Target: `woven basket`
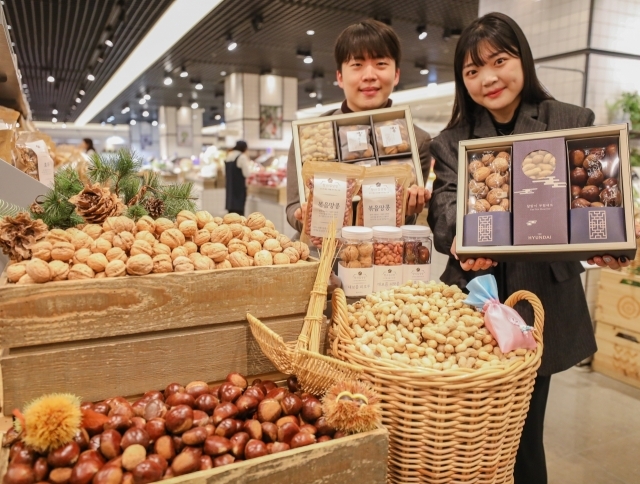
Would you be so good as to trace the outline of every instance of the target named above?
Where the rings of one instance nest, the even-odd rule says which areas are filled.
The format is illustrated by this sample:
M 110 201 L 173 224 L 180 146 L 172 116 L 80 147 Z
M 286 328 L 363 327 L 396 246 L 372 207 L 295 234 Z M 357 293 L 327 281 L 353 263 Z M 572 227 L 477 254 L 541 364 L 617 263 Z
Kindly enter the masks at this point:
M 538 344 L 536 352 L 529 352 L 523 361 L 516 362 L 507 367 L 494 367 L 475 370 L 460 369 L 441 371 L 417 368 L 395 362 L 367 357 L 356 350 L 348 330 L 346 299 L 339 289 L 333 296 L 333 335 L 332 352 L 334 356 L 363 367 L 362 380 L 371 382 L 381 397 L 383 421 L 389 432 L 389 482 L 401 484 L 412 483 L 444 484 L 459 483 L 490 484 L 513 483 L 513 469 L 521 435 L 543 349 L 542 338 L 544 312 L 538 297 L 528 292 L 519 290 L 504 303 L 512 308 L 518 301 L 527 300 L 533 306 L 535 318 L 534 336 Z

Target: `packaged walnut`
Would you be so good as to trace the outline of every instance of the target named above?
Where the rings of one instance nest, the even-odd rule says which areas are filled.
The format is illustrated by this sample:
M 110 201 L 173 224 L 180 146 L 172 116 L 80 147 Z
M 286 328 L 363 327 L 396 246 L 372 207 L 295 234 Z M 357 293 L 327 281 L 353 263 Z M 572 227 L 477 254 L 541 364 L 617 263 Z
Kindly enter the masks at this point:
M 323 237 L 328 235 L 328 231 L 331 223 L 335 221 L 335 228 L 338 232 L 342 227 L 352 225 L 353 209 L 353 199 L 360 187 L 364 173 L 364 167 L 343 163 L 317 162 L 308 162 L 303 165 L 302 173 L 307 203 L 306 217 L 303 223 L 303 233 L 310 238 L 312 243 L 317 247 L 321 247 Z
M 50 154 L 49 149 L 44 138 L 38 132 L 22 132 L 18 137 L 16 144 L 14 155 L 14 162 L 16 167 L 30 176 L 38 180 L 46 186 L 53 187 L 54 166 L 54 162 Z
M 310 161 L 329 161 L 337 159 L 333 128 L 331 121 L 314 124 L 299 126 L 299 136 L 301 161 L 303 164 Z
M 506 211 L 511 211 L 510 199 L 511 183 L 511 158 L 510 149 L 501 149 L 470 153 L 468 160 L 468 167 L 467 171 L 469 176 L 467 213 Z
M 375 132 L 378 151 L 379 156 L 390 155 L 409 152 L 411 151 L 410 142 L 406 119 L 398 119 L 374 123 Z
M 356 125 L 352 126 L 341 126 L 338 128 L 340 147 L 341 161 L 352 161 L 374 157 L 374 150 L 370 140 L 371 138 L 371 127 L 368 125 Z
M 339 253 L 338 276 L 342 283 L 342 287 L 347 297 L 359 297 L 367 295 L 373 291 L 374 274 L 373 273 L 373 229 L 366 227 L 343 227 L 342 231 L 341 248 Z
M 361 198 L 357 208 L 356 225 L 368 227 L 381 226 L 394 226 L 399 227 L 404 224 L 405 218 L 406 201 L 412 178 L 412 169 L 407 165 L 399 165 L 397 166 L 379 166 L 365 167 L 364 175 L 361 189 L 359 193 Z

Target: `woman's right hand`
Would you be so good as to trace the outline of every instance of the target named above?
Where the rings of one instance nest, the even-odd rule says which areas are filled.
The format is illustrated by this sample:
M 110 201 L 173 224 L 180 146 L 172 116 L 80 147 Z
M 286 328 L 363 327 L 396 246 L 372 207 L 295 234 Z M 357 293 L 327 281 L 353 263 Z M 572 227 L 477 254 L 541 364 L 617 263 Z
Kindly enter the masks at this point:
M 303 221 L 306 217 L 307 203 L 302 203 L 300 207 L 295 210 L 294 215 L 294 216 L 298 221 L 303 222 Z
M 473 271 L 486 270 L 497 265 L 497 262 L 487 258 L 480 257 L 476 259 L 468 259 L 464 262 L 460 261 L 461 268 L 466 271 Z M 456 260 L 459 260 L 455 249 L 456 243 L 456 237 L 454 236 L 453 242 L 450 251 Z

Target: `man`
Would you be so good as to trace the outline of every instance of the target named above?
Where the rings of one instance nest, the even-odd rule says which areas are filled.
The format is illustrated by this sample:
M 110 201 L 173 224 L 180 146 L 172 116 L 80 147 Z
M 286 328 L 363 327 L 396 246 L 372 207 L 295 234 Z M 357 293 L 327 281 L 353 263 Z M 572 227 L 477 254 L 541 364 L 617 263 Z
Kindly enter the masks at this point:
M 399 65 L 401 57 L 401 48 L 399 38 L 392 28 L 385 24 L 374 20 L 369 19 L 347 27 L 339 36 L 334 47 L 334 55 L 337 67 L 337 80 L 345 95 L 345 100 L 340 109 L 324 114 L 331 115 L 372 110 L 391 106 L 390 94 L 399 81 L 400 75 Z M 292 146 L 289 153 L 288 164 L 287 205 L 286 211 L 288 224 L 301 233 L 303 216 L 306 209 L 306 204 L 300 204 L 294 151 Z M 416 221 L 414 215 L 421 213 L 430 197 L 430 192 L 414 184 L 409 190 L 406 213 L 409 223 Z M 414 126 L 423 174 L 425 181 L 429 172 L 431 161 L 429 149 L 431 139 L 428 133 Z

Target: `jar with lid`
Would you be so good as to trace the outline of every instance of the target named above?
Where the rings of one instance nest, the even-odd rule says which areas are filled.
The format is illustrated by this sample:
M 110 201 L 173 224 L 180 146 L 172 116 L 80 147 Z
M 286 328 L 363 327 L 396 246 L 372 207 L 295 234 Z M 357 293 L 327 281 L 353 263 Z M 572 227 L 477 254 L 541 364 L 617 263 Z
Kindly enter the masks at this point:
M 432 248 L 432 243 L 431 232 L 428 227 L 419 225 L 405 225 L 401 227 L 403 234 L 404 247 L 403 256 L 403 282 L 412 281 L 420 281 L 429 282 L 430 278 L 430 264 Z
M 402 284 L 402 270 L 403 246 L 402 229 L 398 227 L 384 226 L 373 227 L 373 234 L 374 242 L 373 246 L 374 266 L 374 292 L 385 290 L 398 285 Z
M 342 245 L 339 252 L 338 275 L 342 282 L 344 292 L 347 297 L 363 297 L 373 292 L 373 231 L 371 228 L 355 226 L 342 227 Z

